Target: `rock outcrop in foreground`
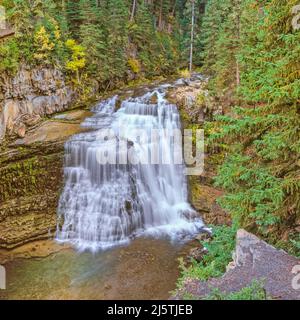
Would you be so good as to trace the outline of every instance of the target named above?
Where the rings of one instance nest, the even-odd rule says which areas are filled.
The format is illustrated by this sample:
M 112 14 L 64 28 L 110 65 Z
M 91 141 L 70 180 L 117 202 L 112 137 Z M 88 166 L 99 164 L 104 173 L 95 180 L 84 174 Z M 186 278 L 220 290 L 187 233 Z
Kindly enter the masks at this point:
M 228 265 L 226 274 L 219 278 L 212 278 L 205 282 L 193 279 L 187 279 L 183 287 L 178 293 L 177 298 L 181 298 L 186 293 L 190 294 L 200 299 L 209 294 L 213 288 L 218 288 L 221 292 L 226 293 L 235 292 L 240 290 L 244 287 L 249 286 L 254 279 L 262 281 L 267 295 L 273 299 L 288 300 L 296 300 L 300 299 L 300 294 L 299 273 L 297 276 L 297 271 L 300 271 L 300 260 L 287 254 L 286 252 L 277 249 L 256 237 L 256 236 L 242 229 L 237 232 L 237 242 L 236 249 L 233 256 L 233 261 Z

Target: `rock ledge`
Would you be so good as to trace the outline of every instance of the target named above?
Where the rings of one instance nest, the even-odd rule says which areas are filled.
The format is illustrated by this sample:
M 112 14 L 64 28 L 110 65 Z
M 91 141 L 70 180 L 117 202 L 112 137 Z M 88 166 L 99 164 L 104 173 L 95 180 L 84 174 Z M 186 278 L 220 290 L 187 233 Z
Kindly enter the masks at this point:
M 287 254 L 282 250 L 278 250 L 247 231 L 240 229 L 237 233 L 237 240 L 236 249 L 233 255 L 233 261 L 228 265 L 226 274 L 219 278 L 212 278 L 205 282 L 194 279 L 190 279 L 186 280 L 184 285 L 175 298 L 180 299 L 186 293 L 191 294 L 200 299 L 209 294 L 212 288 L 217 288 L 224 293 L 236 292 L 249 285 L 254 279 L 263 281 L 267 296 L 273 299 L 288 300 L 300 300 L 299 275 L 295 274 L 295 270 L 300 270 L 296 266 L 300 265 L 300 260 Z

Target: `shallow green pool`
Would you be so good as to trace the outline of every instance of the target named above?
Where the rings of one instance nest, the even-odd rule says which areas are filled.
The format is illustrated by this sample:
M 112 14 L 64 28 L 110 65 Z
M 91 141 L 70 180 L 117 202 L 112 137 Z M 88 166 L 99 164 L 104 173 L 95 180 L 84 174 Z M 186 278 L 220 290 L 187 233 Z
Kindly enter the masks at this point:
M 166 299 L 170 296 L 170 292 L 176 288 L 176 281 L 179 275 L 178 258 L 187 253 L 192 244 L 172 244 L 168 241 L 144 238 L 140 238 L 133 241 L 127 246 L 116 248 L 95 254 L 89 252 L 79 253 L 72 249 L 63 250 L 41 259 L 18 259 L 6 264 L 7 278 L 7 290 L 0 292 L 0 299 L 135 299 Z

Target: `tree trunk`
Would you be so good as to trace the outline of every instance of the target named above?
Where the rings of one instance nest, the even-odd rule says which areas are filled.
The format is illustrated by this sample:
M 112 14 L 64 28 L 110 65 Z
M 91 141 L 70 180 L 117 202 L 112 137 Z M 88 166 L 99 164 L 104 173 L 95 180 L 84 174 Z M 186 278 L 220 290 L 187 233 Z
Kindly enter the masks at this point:
M 133 0 L 132 11 L 131 12 L 130 21 L 133 22 L 136 10 L 137 2 L 137 0 Z
M 238 58 L 236 56 L 236 82 L 237 88 L 240 84 L 240 70 Z M 237 43 L 239 44 L 241 30 L 240 32 L 240 15 L 237 15 Z
M 160 5 L 159 20 L 158 27 L 159 31 L 162 31 L 163 29 L 163 0 L 160 1 Z
M 194 0 L 190 0 L 192 1 L 192 18 L 191 33 L 190 50 L 189 68 L 190 75 L 192 73 L 193 63 L 193 51 L 194 33 L 194 29 L 195 11 L 195 4 Z
M 239 63 L 237 59 L 236 62 L 236 82 L 237 88 L 240 84 L 240 72 Z

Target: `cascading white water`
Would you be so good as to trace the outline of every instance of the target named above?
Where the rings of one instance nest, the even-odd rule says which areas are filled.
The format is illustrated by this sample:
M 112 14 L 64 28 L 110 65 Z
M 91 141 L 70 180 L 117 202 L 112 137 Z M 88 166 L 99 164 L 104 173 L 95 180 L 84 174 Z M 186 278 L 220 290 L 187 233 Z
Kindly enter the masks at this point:
M 187 201 L 187 186 L 183 164 L 165 164 L 160 161 L 154 164 L 142 162 L 145 156 L 151 156 L 151 152 L 156 149 L 158 153 L 168 157 L 173 151 L 172 144 L 161 132 L 157 145 L 153 147 L 153 142 L 148 139 L 153 129 L 180 129 L 180 120 L 176 106 L 168 103 L 165 97 L 165 87 L 161 87 L 139 97 L 131 98 L 122 102 L 120 109 L 114 113 L 117 98 L 116 96 L 102 102 L 94 108 L 94 116 L 85 120 L 83 126 L 95 129 L 94 131 L 82 133 L 73 137 L 66 143 L 65 168 L 65 186 L 60 199 L 58 212 L 63 221 L 62 226 L 57 229 L 57 240 L 74 244 L 80 249 L 86 249 L 95 250 L 126 242 L 133 236 L 144 234 L 155 236 L 167 235 L 174 239 L 199 232 L 203 224 L 200 218 L 195 218 L 195 213 Z M 130 148 L 137 162 L 125 164 L 117 163 L 99 163 L 99 154 L 109 153 L 115 145 L 110 137 L 104 139 L 98 133 L 104 129 L 111 129 L 117 137 L 118 141 L 127 141 L 126 148 Z M 149 133 L 147 137 L 136 139 L 136 132 L 140 128 Z M 125 150 L 117 147 L 117 157 Z

